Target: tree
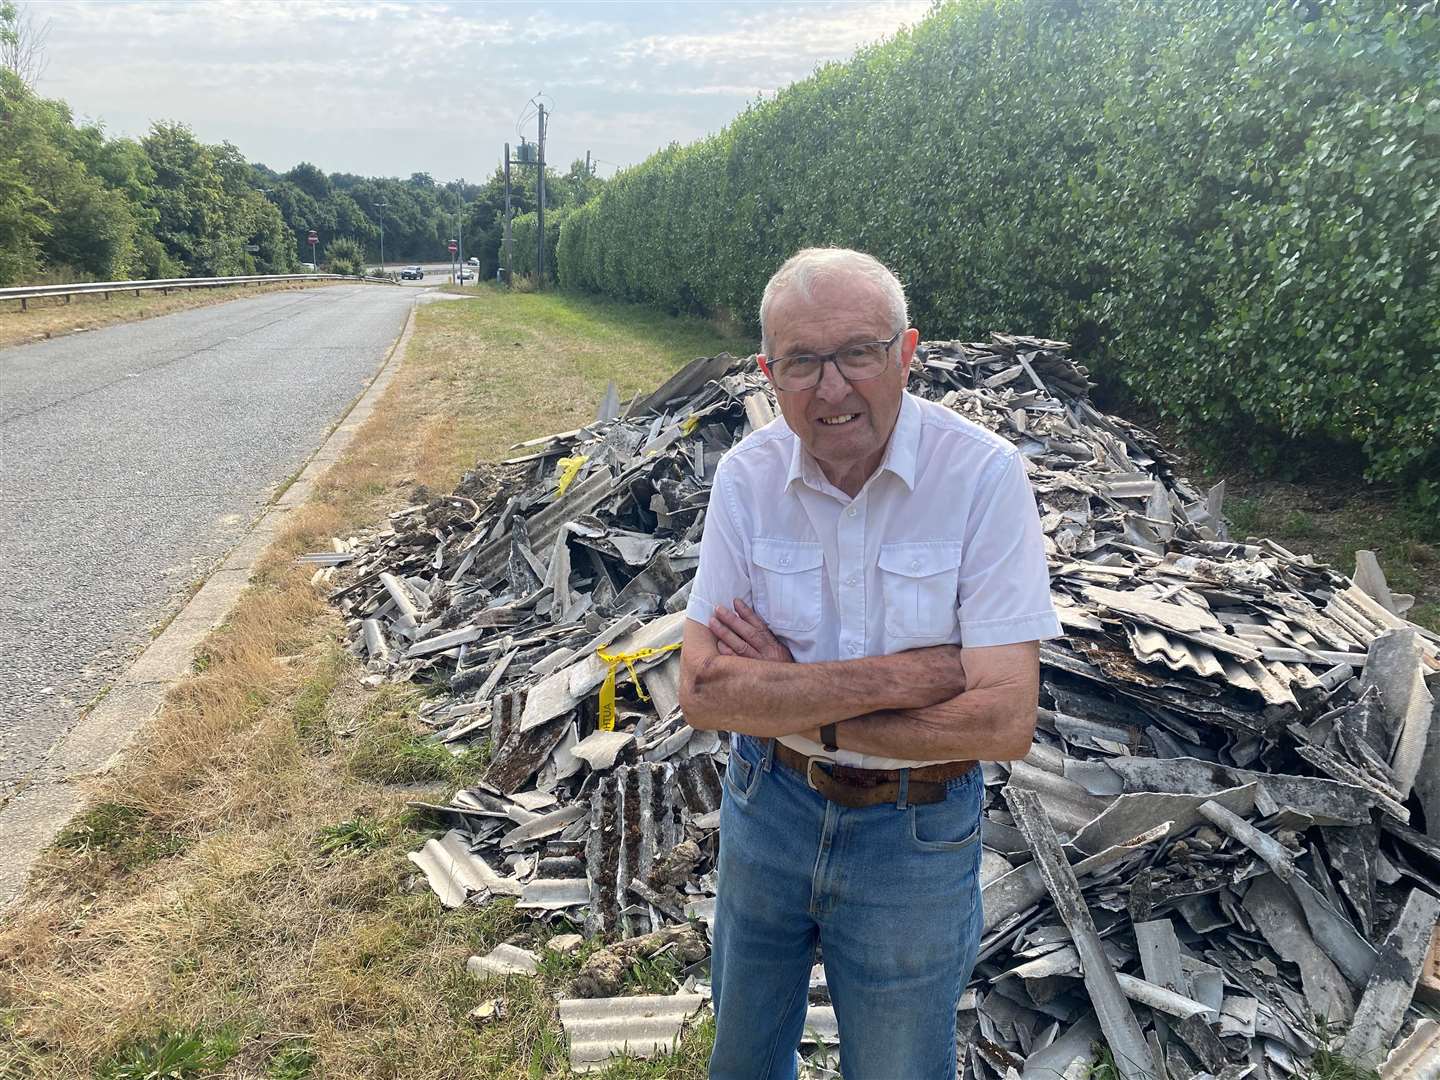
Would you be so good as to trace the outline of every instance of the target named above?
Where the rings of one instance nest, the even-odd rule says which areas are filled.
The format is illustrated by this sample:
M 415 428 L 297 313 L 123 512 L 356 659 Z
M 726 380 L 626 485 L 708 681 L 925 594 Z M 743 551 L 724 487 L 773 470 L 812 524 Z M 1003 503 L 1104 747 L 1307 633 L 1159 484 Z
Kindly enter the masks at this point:
M 197 140 L 186 125 L 170 122 L 156 122 L 141 143 L 157 177 L 148 204 L 157 214 L 156 235 L 171 258 L 183 265 L 188 273 L 200 276 L 213 276 L 221 253 L 213 242 L 218 232 L 223 194 L 222 183 L 209 150 Z
M 0 176 L 3 180 L 5 275 L 8 279 L 31 278 L 44 270 L 65 267 L 73 276 L 110 278 L 127 274 L 134 258 L 136 228 L 127 197 L 89 169 L 83 155 L 104 137 L 88 129 L 76 129 L 64 103 L 37 98 L 13 71 L 0 68 Z
M 295 185 L 318 202 L 322 202 L 330 197 L 333 187 L 329 178 L 317 167 L 307 162 L 302 162 L 294 167 L 285 174 L 284 178 Z
M 0 286 L 24 281 L 33 274 L 40 261 L 41 242 L 48 234 L 48 224 L 43 214 L 49 205 L 36 195 L 31 187 L 18 177 L 18 158 L 0 155 Z
M 332 273 L 350 275 L 362 275 L 366 268 L 364 251 L 359 242 L 352 238 L 342 237 L 327 244 L 325 250 L 325 269 Z
M 51 19 L 37 24 L 28 8 L 19 6 L 9 0 L 0 1 L 0 66 L 14 73 L 26 87 L 32 88 L 43 74 L 48 62 L 44 49 L 51 29 Z

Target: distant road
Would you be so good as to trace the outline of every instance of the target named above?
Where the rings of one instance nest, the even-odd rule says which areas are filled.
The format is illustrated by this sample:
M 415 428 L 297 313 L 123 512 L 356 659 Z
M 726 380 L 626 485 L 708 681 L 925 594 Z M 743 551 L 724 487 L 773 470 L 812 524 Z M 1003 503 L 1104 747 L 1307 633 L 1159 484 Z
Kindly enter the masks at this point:
M 183 601 L 187 586 L 209 571 L 241 537 L 280 485 L 297 471 L 379 368 L 416 298 L 415 291 L 380 285 L 345 284 L 310 290 L 276 292 L 0 351 L 0 665 L 0 800 L 43 765 L 47 752 L 76 719 L 79 709 L 128 663 L 149 638 L 151 627 Z
M 450 284 L 451 265 L 447 263 L 421 263 L 425 277 L 418 281 L 410 280 L 399 282 L 406 286 L 432 286 Z M 403 267 L 418 264 L 406 263 L 386 262 L 386 270 L 398 274 Z M 473 284 L 475 279 L 471 278 L 466 284 Z M 473 272 L 478 269 L 474 267 L 467 268 Z

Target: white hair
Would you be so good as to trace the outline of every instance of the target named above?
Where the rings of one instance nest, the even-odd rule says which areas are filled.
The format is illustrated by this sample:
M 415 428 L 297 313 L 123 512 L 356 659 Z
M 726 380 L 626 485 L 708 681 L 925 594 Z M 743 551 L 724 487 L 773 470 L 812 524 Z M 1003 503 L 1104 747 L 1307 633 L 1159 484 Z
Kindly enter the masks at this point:
M 760 307 L 762 349 L 767 356 L 771 353 L 771 338 L 769 316 L 778 297 L 785 291 L 796 290 L 803 299 L 810 300 L 818 282 L 854 276 L 873 284 L 880 292 L 886 302 L 890 324 L 895 331 L 908 328 L 908 308 L 903 285 L 893 272 L 871 255 L 852 249 L 830 247 L 802 249 L 789 258 L 770 279 L 764 291 Z

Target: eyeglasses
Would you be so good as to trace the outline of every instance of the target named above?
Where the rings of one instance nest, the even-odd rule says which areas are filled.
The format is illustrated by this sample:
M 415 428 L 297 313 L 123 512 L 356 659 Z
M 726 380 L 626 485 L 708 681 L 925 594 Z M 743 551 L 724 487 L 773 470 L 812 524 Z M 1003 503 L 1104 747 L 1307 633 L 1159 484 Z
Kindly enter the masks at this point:
M 841 375 L 849 382 L 857 382 L 879 377 L 888 367 L 889 350 L 903 334 L 902 329 L 889 339 L 853 344 L 828 354 L 795 354 L 773 359 L 768 362 L 768 371 L 778 389 L 789 391 L 805 390 L 816 386 L 822 378 L 824 363 L 833 362 Z

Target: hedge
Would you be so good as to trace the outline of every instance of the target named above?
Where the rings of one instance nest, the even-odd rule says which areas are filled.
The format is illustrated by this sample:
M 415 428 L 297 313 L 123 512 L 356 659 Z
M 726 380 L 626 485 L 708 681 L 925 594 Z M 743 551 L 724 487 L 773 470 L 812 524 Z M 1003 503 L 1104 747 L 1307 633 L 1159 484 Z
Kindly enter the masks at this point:
M 535 211 L 513 217 L 511 225 L 512 231 L 513 271 L 518 274 L 535 274 L 536 268 L 538 219 Z M 557 251 L 563 223 L 572 211 L 567 207 L 551 209 L 547 208 L 545 246 L 545 264 L 546 278 L 556 279 Z
M 868 250 L 895 268 L 907 285 L 915 323 L 926 337 L 974 337 L 996 328 L 1070 339 L 1104 382 L 1172 419 L 1202 444 L 1239 446 L 1271 462 L 1300 436 L 1361 446 L 1374 479 L 1440 475 L 1440 16 L 1436 2 L 1364 0 L 952 0 L 914 28 L 752 106 L 723 131 L 691 146 L 672 146 L 618 175 L 561 229 L 558 266 L 562 284 L 678 310 L 729 314 L 754 324 L 763 283 L 783 258 L 806 244 L 840 244 Z

